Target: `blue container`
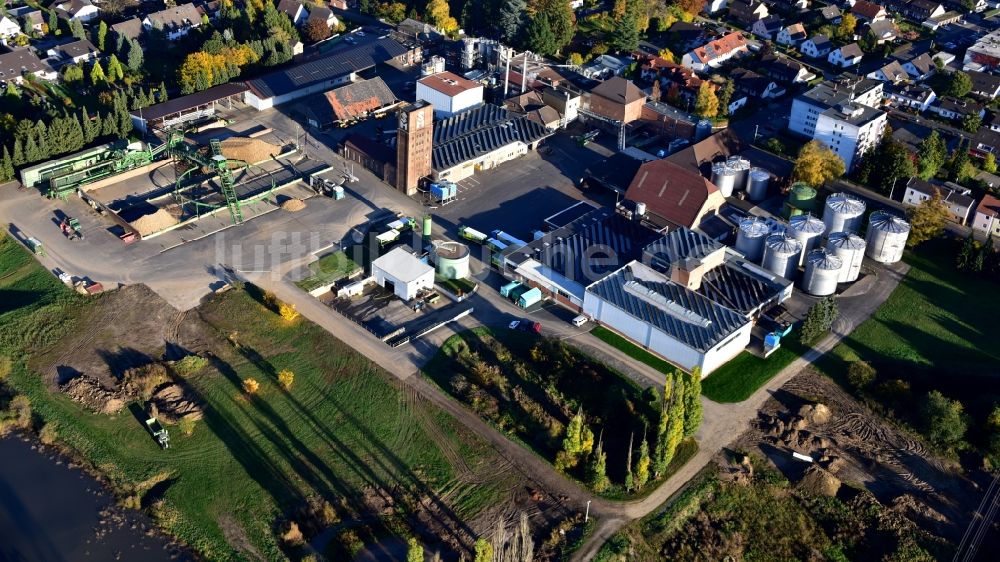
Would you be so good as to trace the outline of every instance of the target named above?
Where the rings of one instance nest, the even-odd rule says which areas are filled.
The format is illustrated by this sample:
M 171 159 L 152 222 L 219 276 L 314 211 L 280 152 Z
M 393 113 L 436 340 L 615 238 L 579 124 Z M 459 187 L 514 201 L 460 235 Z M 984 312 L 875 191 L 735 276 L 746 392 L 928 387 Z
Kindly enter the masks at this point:
M 431 184 L 430 191 L 432 196 L 438 199 L 444 199 L 447 195 L 446 189 L 436 184 Z
M 776 333 L 770 333 L 765 336 L 764 341 L 765 348 L 777 348 L 780 344 L 781 336 Z

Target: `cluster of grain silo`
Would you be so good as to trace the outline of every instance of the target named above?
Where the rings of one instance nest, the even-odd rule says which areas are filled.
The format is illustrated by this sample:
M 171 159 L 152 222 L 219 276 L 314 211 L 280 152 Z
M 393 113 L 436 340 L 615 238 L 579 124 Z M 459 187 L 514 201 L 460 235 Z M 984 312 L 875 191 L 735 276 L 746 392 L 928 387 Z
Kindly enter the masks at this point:
M 858 279 L 866 247 L 865 241 L 855 234 L 848 232 L 836 232 L 829 235 L 827 245 L 827 251 L 842 260 L 843 264 L 837 281 L 841 283 L 853 282 Z
M 767 221 L 755 217 L 753 218 L 747 218 L 740 221 L 735 245 L 735 249 L 741 253 L 748 259 L 755 262 L 761 259 L 763 255 L 765 242 L 766 237 L 771 233 L 771 227 Z
M 802 245 L 798 240 L 788 237 L 783 233 L 768 236 L 765 241 L 761 265 L 770 272 L 790 280 L 794 280 L 799 264 L 800 257 L 802 253 Z
M 802 281 L 802 287 L 808 294 L 816 296 L 827 296 L 835 293 L 843 264 L 842 259 L 822 249 L 817 249 L 808 253 L 805 262 L 805 269 Z
M 798 265 L 802 264 L 806 255 L 818 246 L 825 231 L 825 227 L 824 222 L 809 214 L 794 215 L 789 222 L 789 226 L 787 231 L 790 236 L 800 242 L 802 249 L 800 256 Z
M 747 187 L 747 198 L 753 202 L 758 202 L 766 199 L 771 178 L 771 174 L 766 169 L 754 167 L 750 169 Z
M 732 196 L 734 191 L 746 189 L 750 173 L 751 166 L 748 160 L 735 156 L 712 165 L 711 182 L 718 187 L 723 196 L 728 197 Z
M 878 211 L 871 214 L 866 236 L 866 256 L 878 262 L 888 264 L 896 263 L 901 259 L 910 230 L 910 224 L 899 217 L 883 211 Z
M 824 206 L 823 219 L 827 233 L 836 233 L 843 232 L 858 233 L 866 207 L 863 201 L 846 193 L 835 193 L 828 197 Z

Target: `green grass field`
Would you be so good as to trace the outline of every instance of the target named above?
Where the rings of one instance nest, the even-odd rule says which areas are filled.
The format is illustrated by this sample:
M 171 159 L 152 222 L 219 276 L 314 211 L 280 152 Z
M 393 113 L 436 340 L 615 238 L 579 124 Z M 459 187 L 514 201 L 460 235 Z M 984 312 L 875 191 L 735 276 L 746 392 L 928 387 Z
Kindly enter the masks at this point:
M 308 266 L 313 275 L 296 282 L 297 286 L 307 292 L 339 280 L 358 270 L 359 266 L 342 251 L 336 251 L 324 255 Z
M 799 342 L 798 331 L 782 339 L 781 347 L 765 360 L 745 351 L 713 372 L 702 381 L 702 394 L 711 400 L 722 403 L 731 403 L 740 402 L 750 397 L 754 392 L 802 354 L 807 349 Z
M 25 367 L 32 356 L 57 352 L 59 335 L 81 329 L 101 330 L 99 326 L 79 326 L 75 322 L 89 307 L 113 304 L 114 293 L 87 300 L 69 291 L 44 270 L 16 242 L 2 236 L 0 244 L 0 353 L 15 359 L 9 382 L 17 392 L 28 396 L 37 415 L 58 424 L 60 439 L 102 471 L 122 495 L 146 492 L 144 506 L 162 497 L 154 515 L 164 528 L 212 560 L 249 559 L 257 552 L 265 559 L 283 559 L 275 537 L 275 525 L 286 514 L 315 498 L 344 502 L 361 512 L 360 494 L 379 488 L 388 490 L 396 500 L 398 517 L 387 523 L 394 531 L 407 526 L 407 517 L 423 498 L 430 498 L 444 524 L 462 530 L 465 521 L 501 499 L 509 484 L 501 479 L 478 485 L 465 485 L 438 443 L 441 438 L 477 472 L 487 471 L 497 458 L 487 445 L 464 432 L 453 419 L 414 397 L 407 398 L 374 364 L 305 319 L 287 323 L 238 289 L 213 298 L 186 321 L 204 323 L 213 365 L 185 379 L 195 395 L 208 407 L 189 438 L 171 427 L 172 448 L 162 452 L 128 408 L 116 416 L 96 415 L 47 387 L 42 378 Z M 249 398 L 240 391 L 241 380 L 250 376 L 262 383 L 259 395 Z M 296 379 L 290 392 L 283 391 L 276 382 L 277 371 L 291 369 Z M 437 500 L 447 489 L 447 502 Z
M 590 333 L 594 336 L 634 359 L 649 366 L 658 371 L 664 373 L 672 372 L 675 368 L 672 364 L 661 358 L 636 345 L 623 337 L 601 326 L 597 326 L 592 329 Z

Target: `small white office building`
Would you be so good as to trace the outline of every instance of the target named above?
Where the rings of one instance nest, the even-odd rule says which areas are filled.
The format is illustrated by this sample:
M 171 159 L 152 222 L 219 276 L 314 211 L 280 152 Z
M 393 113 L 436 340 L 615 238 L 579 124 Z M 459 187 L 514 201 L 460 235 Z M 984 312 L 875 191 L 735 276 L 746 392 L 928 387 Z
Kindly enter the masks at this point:
M 392 290 L 395 295 L 404 300 L 408 301 L 416 297 L 420 289 L 432 289 L 434 284 L 434 268 L 416 257 L 405 249 L 397 247 L 372 262 L 372 277 L 379 286 Z

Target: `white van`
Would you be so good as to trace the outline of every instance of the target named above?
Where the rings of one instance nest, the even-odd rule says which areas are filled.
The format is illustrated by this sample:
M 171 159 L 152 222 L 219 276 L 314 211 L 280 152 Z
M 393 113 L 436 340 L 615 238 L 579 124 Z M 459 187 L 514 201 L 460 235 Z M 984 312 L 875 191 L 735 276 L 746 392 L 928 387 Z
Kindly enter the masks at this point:
M 581 314 L 572 319 L 572 323 L 575 327 L 579 327 L 583 325 L 588 322 L 588 317 Z

